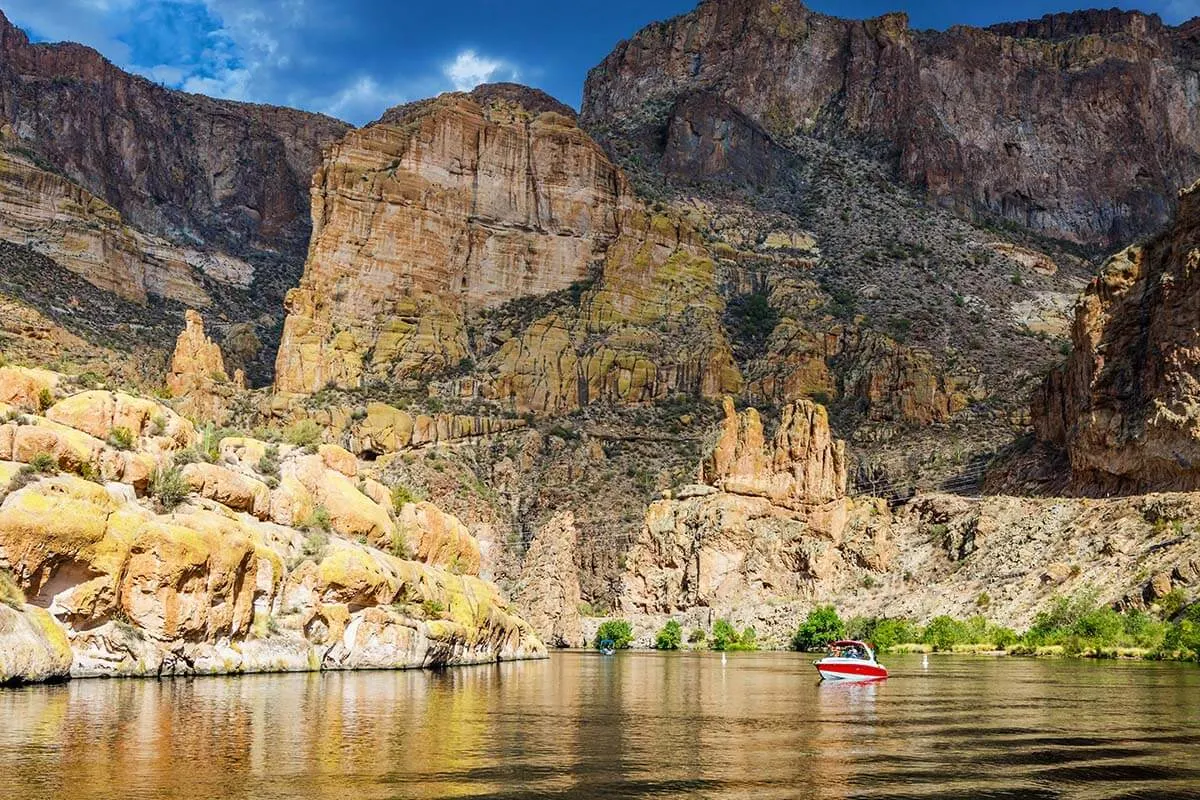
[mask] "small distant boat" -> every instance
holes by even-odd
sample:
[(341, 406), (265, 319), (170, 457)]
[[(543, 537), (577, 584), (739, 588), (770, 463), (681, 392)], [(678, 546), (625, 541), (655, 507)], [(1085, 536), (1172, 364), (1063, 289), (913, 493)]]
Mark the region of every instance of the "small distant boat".
[(836, 681), (868, 681), (888, 678), (888, 670), (876, 661), (874, 650), (867, 643), (851, 640), (842, 640), (830, 644), (827, 655), (813, 663), (823, 680)]
[(600, 651), (603, 655), (610, 656), (614, 655), (616, 651), (614, 642), (610, 640), (602, 640), (599, 647)]

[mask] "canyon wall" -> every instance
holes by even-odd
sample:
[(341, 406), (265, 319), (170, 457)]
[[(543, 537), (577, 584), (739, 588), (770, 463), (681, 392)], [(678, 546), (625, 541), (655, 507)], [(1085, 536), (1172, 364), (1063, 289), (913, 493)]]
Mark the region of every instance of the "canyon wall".
[(1200, 261), (1200, 186), (1181, 191), (1178, 214), (1172, 226), (1153, 240), (1125, 249), (1111, 258), (1077, 303), (1072, 334), (1072, 350), (1067, 362), (1050, 374), (1034, 398), (1032, 411), (1035, 434), (1040, 442), (1068, 457), (1072, 490), (1088, 493), (1130, 493), (1171, 489), (1192, 491), (1200, 488), (1200, 390), (1195, 377), (1200, 369), (1200, 291), (1196, 268)]
[[(665, 163), (675, 172), (696, 178), (729, 169), (763, 178), (760, 161), (744, 164), (706, 146), (706, 126), (683, 121), (712, 117), (711, 107), (725, 103), (780, 141), (800, 132), (835, 142), (853, 140), (877, 151), (904, 181), (921, 188), (933, 201), (962, 213), (1006, 220), (1057, 237), (1112, 247), (1153, 230), (1170, 216), (1175, 190), (1200, 174), (1200, 111), (1196, 99), (1196, 26), (1166, 27), (1157, 16), (1125, 11), (1085, 11), (981, 29), (957, 26), (943, 32), (913, 30), (902, 13), (858, 22), (821, 15), (792, 0), (705, 0), (693, 12), (647, 27), (625, 42), (589, 74), (583, 106), (584, 126), (598, 131), (643, 126), (667, 132)], [(731, 154), (762, 146), (750, 137), (718, 136)]]
[[(719, 320), (724, 305), (716, 290), (715, 265), (695, 233), (680, 222), (650, 211), (633, 196), (622, 174), (575, 122), (569, 110), (531, 89), (494, 85), (469, 94), (451, 94), (388, 112), (382, 121), (352, 133), (332, 149), (313, 181), (314, 238), (301, 285), (287, 296), (288, 317), (276, 369), (279, 393), (309, 394), (325, 388), (357, 389), (413, 378), (430, 379), (471, 372), (481, 398), (501, 402), (519, 411), (561, 412), (596, 401), (645, 402), (677, 393), (710, 396), (739, 387), (740, 380)], [(472, 340), (467, 326), (472, 317), (516, 300), (575, 289), (579, 300), (543, 317), (528, 320), (496, 342)]]

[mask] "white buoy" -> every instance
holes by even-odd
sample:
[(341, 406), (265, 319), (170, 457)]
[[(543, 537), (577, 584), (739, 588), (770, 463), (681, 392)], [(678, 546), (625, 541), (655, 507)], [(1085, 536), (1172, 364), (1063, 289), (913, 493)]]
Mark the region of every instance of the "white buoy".
[(922, 664), (923, 668), (927, 669), (929, 665), (928, 659), (928, 655), (927, 654), (923, 656), (923, 660)]

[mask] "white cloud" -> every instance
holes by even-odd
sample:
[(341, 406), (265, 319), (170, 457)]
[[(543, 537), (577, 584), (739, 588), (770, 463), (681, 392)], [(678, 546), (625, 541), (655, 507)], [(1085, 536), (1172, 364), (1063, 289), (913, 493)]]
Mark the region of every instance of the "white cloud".
[(510, 65), (502, 60), (480, 56), (474, 49), (467, 49), (458, 53), (454, 61), (445, 66), (443, 73), (457, 91), (469, 91), (481, 84), (502, 80), (515, 81), (519, 79), (519, 72)]
[(0, 0), (13, 22), (32, 31), (35, 40), (78, 41), (95, 48), (119, 66), (168, 86), (220, 98), (277, 104), (323, 112), (359, 125), (378, 118), (389, 106), (451, 90), (469, 90), (484, 82), (520, 80), (516, 64), (465, 44), (414, 57), (387, 35), (380, 6), (361, 0)]
[(393, 87), (382, 87), (372, 76), (361, 76), (322, 103), (320, 108), (322, 112), (340, 119), (365, 120), (379, 117), (386, 109), (406, 101), (406, 95)]

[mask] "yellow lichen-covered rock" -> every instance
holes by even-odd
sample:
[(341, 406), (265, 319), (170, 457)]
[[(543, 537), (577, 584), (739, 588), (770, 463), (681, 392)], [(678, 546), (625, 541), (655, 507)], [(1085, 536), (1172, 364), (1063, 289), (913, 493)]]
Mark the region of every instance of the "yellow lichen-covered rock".
[(218, 447), (222, 459), (231, 459), (246, 465), (255, 466), (266, 456), (269, 445), (265, 442), (247, 437), (226, 437), (221, 440)]
[(214, 500), (231, 509), (250, 513), (260, 519), (265, 519), (270, 515), (271, 495), (270, 490), (264, 482), (235, 472), (222, 466), (200, 462), (186, 465), (182, 470), (182, 475), (194, 491), (203, 497)]
[(13, 683), (39, 682), (65, 679), (70, 673), (73, 655), (66, 633), (44, 609), (27, 606), (16, 609), (0, 602), (0, 686)]
[(342, 447), (331, 444), (325, 444), (318, 447), (318, 453), (327, 467), (347, 477), (352, 478), (356, 477), (358, 470), (358, 461), (354, 455)]
[(73, 428), (41, 418), (33, 418), (33, 424), (16, 426), (12, 436), (12, 460), (28, 463), (40, 454), (47, 454), (53, 457), (59, 468), (70, 471), (79, 471), (85, 464), (98, 465), (106, 448), (102, 441)]
[(0, 487), (6, 487), (9, 483), (20, 471), (23, 465), (18, 462), (10, 461), (0, 461)]
[(350, 537), (364, 536), (373, 541), (383, 541), (390, 540), (394, 527), (387, 509), (362, 493), (351, 479), (340, 473), (327, 468), (321, 456), (313, 455), (296, 458), (284, 466), (284, 476), (293, 476), (307, 489), (317, 506), (324, 508), (335, 531)]
[(252, 531), (234, 520), (211, 512), (196, 511), (147, 522), (136, 530), (121, 577), (120, 604), (126, 615), (140, 627), (161, 640), (245, 635), (254, 620), (255, 595), (264, 589), (257, 576), (264, 567), (276, 577), (266, 586), (268, 597), (272, 595), (282, 574), (281, 560), (261, 545)]
[(27, 410), (40, 411), (43, 393), (54, 394), (62, 377), (57, 373), (40, 369), (8, 366), (0, 368), (0, 403), (10, 404)]
[(457, 517), (443, 511), (430, 502), (407, 503), (400, 511), (398, 525), (413, 558), (428, 564), (445, 567), (456, 573), (470, 575), (478, 575), (481, 561), (479, 544)]
[(372, 402), (367, 405), (367, 415), (361, 422), (358, 428), (358, 434), (364, 450), (375, 452), (395, 452), (408, 446), (412, 440), (414, 422), (412, 416), (405, 412), (380, 402)]
[(299, 526), (312, 517), (316, 507), (316, 502), (312, 494), (296, 476), (286, 474), (281, 477), (279, 485), (271, 494), (269, 518), (274, 522), (282, 525)]
[(105, 541), (107, 518), (117, 505), (102, 488), (72, 476), (63, 475), (48, 479), (9, 496), (0, 508), (0, 549), (12, 572), (32, 600), (54, 593), (64, 574), (71, 579), (102, 574), (103, 568), (120, 562), (119, 544)]
[(99, 439), (105, 439), (117, 428), (127, 430), (134, 438), (146, 435), (166, 437), (180, 447), (189, 447), (196, 441), (196, 432), (192, 423), (158, 402), (121, 393), (95, 390), (83, 392), (61, 400), (44, 414), (50, 420), (89, 434)]

